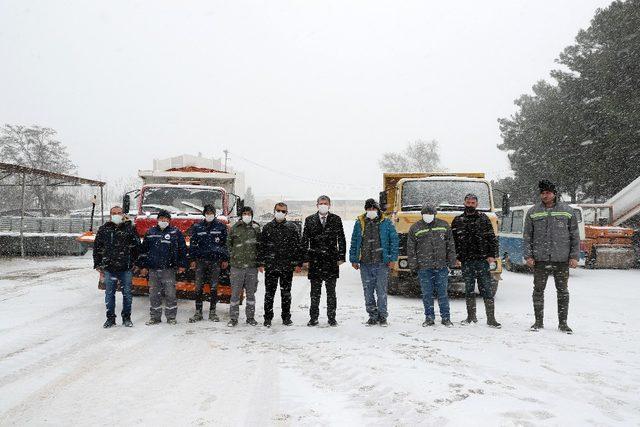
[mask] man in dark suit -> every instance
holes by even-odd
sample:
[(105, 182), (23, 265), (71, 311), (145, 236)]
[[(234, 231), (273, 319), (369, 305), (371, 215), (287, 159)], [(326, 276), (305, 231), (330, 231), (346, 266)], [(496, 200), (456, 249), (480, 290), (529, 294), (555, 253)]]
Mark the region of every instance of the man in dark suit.
[(308, 275), (311, 285), (311, 292), (310, 319), (308, 326), (318, 326), (319, 308), (323, 282), (325, 283), (327, 296), (327, 314), (329, 326), (337, 326), (336, 315), (337, 300), (336, 295), (336, 282), (339, 275), (339, 266), (345, 262), (346, 244), (342, 221), (339, 216), (329, 212), (331, 203), (329, 196), (323, 195), (317, 199), (318, 212), (305, 218), (302, 245), (305, 263), (308, 263)]

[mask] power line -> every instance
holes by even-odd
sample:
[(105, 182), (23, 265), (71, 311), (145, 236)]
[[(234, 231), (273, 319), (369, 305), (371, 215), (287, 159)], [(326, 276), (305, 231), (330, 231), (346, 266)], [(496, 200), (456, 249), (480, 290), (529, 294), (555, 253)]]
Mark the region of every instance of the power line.
[(367, 185), (348, 183), (333, 182), (320, 180), (291, 173), (276, 169), (257, 162), (235, 153), (230, 153), (236, 156), (235, 157), (253, 165), (276, 174), (301, 181), (309, 183), (328, 186), (336, 188), (350, 188), (373, 189), (377, 189), (378, 187), (374, 185)]

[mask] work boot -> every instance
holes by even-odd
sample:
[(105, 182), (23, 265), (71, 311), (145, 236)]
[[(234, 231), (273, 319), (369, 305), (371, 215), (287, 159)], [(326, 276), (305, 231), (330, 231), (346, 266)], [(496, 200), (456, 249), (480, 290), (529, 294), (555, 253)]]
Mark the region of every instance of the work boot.
[(150, 325), (155, 325), (161, 323), (161, 320), (159, 319), (152, 318), (145, 322), (145, 325), (149, 326)]
[(450, 319), (442, 319), (441, 323), (446, 327), (452, 327), (454, 326)]
[(167, 319), (167, 324), (172, 325), (176, 325), (177, 323), (176, 319)]
[(229, 321), (227, 325), (229, 327), (233, 327), (237, 326), (238, 322), (236, 319), (233, 319), (229, 320)]
[(319, 324), (318, 320), (311, 319), (307, 324), (307, 326), (312, 327), (314, 327), (318, 325)]
[(423, 328), (424, 327), (434, 326), (435, 323), (434, 320), (429, 317), (426, 317), (424, 322), (422, 324)]
[(194, 315), (190, 318), (189, 319), (189, 323), (193, 323), (204, 320), (203, 319), (202, 312), (202, 310), (196, 310)]
[(531, 326), (530, 331), (537, 331), (544, 328), (543, 322), (544, 312), (544, 300), (536, 301), (535, 296), (534, 297), (534, 307), (535, 323)]
[(338, 321), (337, 323), (336, 319), (329, 319), (328, 323), (329, 325), (329, 326), (333, 327), (337, 327), (338, 325)]
[(283, 325), (286, 326), (290, 326), (294, 323), (289, 319), (284, 319), (282, 322)]
[(128, 317), (123, 319), (123, 326), (128, 327), (133, 327), (133, 324), (130, 318)]
[(562, 332), (569, 334), (573, 334), (573, 332), (566, 322), (561, 322), (558, 327), (558, 329)]
[(561, 331), (570, 334), (573, 332), (567, 324), (568, 310), (569, 302), (569, 298), (568, 293), (567, 295), (559, 296), (557, 301), (558, 307), (559, 329)]
[(380, 326), (385, 327), (389, 326), (388, 325), (387, 319), (385, 318), (380, 318), (379, 321)]
[(468, 314), (467, 318), (460, 323), (465, 324), (477, 323), (476, 310), (476, 301), (475, 296), (467, 296), (466, 299), (467, 314)]
[(487, 320), (487, 325), (494, 328), (499, 329), (501, 328), (501, 324), (496, 321), (495, 316), (495, 304), (493, 299), (484, 299), (485, 308)]
[(263, 325), (268, 328), (272, 327), (271, 326), (271, 320), (264, 320), (264, 321)]
[(219, 318), (216, 313), (215, 308), (209, 311), (209, 320), (215, 322), (219, 322)]
[(378, 320), (372, 317), (370, 317), (367, 322), (366, 325), (369, 326), (377, 325), (378, 321)]
[(256, 320), (253, 318), (248, 318), (246, 321), (247, 324), (252, 326), (256, 326), (258, 324)]
[(103, 325), (103, 328), (110, 328), (116, 325), (116, 320), (113, 318), (107, 318), (107, 319)]

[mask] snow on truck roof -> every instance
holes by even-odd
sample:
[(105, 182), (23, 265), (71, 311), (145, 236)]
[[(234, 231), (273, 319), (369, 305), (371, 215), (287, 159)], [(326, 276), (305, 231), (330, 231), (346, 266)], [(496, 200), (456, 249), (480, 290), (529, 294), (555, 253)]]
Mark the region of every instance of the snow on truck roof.
[(213, 186), (194, 184), (182, 184), (160, 183), (157, 184), (153, 183), (145, 184), (144, 183), (143, 188), (152, 187), (156, 187), (161, 188), (165, 187), (170, 188), (174, 188), (178, 187), (179, 188), (200, 189), (211, 190), (226, 191), (223, 187)]

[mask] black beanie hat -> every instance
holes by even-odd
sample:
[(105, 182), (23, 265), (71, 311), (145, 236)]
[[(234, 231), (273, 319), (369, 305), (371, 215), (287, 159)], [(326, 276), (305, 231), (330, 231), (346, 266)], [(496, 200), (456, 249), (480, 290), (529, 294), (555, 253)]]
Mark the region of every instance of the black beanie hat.
[(212, 213), (215, 214), (216, 212), (216, 211), (215, 207), (211, 204), (207, 204), (205, 205), (204, 205), (202, 213), (204, 214), (208, 213)]
[(380, 210), (378, 203), (372, 198), (365, 200), (365, 210), (367, 210), (373, 208)]
[(546, 179), (544, 179), (540, 181), (538, 185), (540, 193), (544, 192), (545, 191), (549, 191), (557, 194), (557, 190), (555, 184), (550, 181)]
[(171, 219), (171, 215), (169, 211), (162, 209), (160, 211), (159, 209), (157, 216), (158, 218), (162, 217), (166, 218)]

